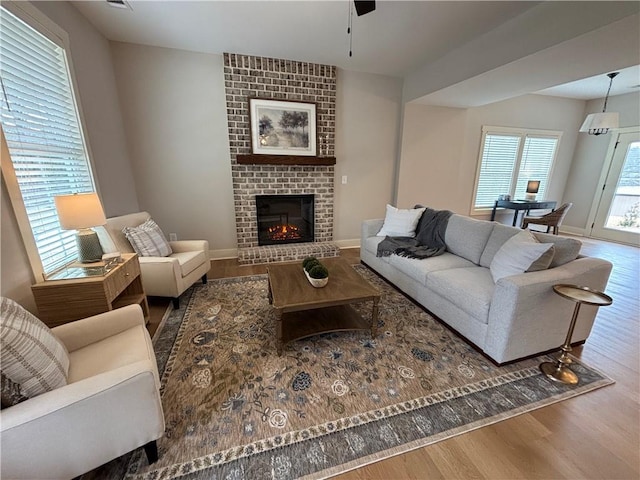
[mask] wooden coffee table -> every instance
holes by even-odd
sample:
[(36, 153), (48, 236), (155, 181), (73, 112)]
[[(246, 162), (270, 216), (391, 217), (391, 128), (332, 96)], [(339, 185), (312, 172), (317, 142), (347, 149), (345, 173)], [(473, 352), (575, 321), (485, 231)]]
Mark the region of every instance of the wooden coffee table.
[[(286, 264), (277, 264), (268, 266), (269, 300), (276, 312), (277, 354), (282, 355), (284, 345), (291, 341), (322, 333), (350, 330), (370, 330), (372, 338), (376, 338), (380, 292), (363, 278), (343, 259), (337, 258), (324, 258), (320, 260), (329, 270), (329, 282), (324, 288), (314, 288), (308, 281), (304, 273), (301, 262)], [(352, 308), (351, 304), (372, 300), (371, 320), (365, 320)]]

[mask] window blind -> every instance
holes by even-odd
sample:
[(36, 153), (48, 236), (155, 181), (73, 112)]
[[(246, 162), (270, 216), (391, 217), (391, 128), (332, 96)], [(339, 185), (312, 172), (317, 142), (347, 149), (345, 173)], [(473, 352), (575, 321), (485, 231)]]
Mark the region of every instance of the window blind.
[(553, 161), (557, 144), (557, 138), (531, 136), (527, 136), (525, 140), (515, 191), (515, 198), (525, 198), (527, 182), (529, 180), (540, 180), (539, 190), (537, 194), (537, 198), (544, 198), (550, 171)]
[(0, 8), (0, 29), (2, 33), (0, 44), (0, 118), (28, 218), (45, 273), (49, 273), (77, 258), (75, 232), (61, 230), (53, 198), (56, 195), (95, 191), (72, 91), (64, 49), (59, 46), (3, 8)]
[(474, 209), (491, 208), (501, 194), (509, 194), (514, 199), (525, 199), (527, 180), (540, 180), (540, 186), (536, 197), (544, 198), (556, 153), (560, 135), (555, 133), (542, 135), (533, 131), (514, 131), (515, 129), (505, 129), (505, 133), (498, 132), (498, 127), (491, 127), (492, 131), (485, 131), (483, 135), (483, 146), (481, 151), (479, 172), (477, 178), (476, 193), (474, 203)]
[(520, 146), (520, 136), (493, 134), (486, 134), (485, 136), (475, 202), (475, 208), (492, 207), (500, 194), (507, 194), (511, 192), (511, 185)]

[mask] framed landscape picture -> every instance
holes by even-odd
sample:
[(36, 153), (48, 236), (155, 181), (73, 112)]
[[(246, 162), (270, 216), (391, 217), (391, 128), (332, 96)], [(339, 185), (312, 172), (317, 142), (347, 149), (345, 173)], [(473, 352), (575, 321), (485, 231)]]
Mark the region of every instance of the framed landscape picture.
[(287, 155), (316, 156), (316, 105), (311, 103), (255, 98), (249, 98), (249, 103), (251, 130), (252, 148), (252, 154)]

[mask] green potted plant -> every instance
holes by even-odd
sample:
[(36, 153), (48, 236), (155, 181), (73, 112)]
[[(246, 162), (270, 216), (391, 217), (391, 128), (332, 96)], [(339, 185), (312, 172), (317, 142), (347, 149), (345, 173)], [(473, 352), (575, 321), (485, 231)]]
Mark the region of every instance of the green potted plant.
[(328, 270), (316, 257), (308, 257), (303, 260), (303, 270), (308, 280), (313, 287), (320, 288), (325, 286), (328, 282)]

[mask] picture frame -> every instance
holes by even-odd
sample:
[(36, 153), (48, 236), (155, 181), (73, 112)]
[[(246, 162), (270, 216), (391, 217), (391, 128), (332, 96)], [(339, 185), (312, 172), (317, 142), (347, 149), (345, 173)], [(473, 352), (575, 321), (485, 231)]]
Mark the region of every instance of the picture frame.
[(252, 154), (275, 155), (317, 156), (316, 104), (303, 102), (257, 98), (249, 98), (249, 106), (251, 130)]

